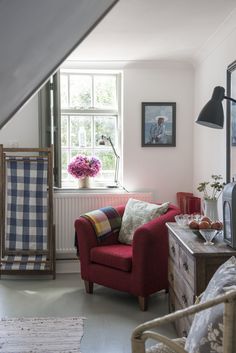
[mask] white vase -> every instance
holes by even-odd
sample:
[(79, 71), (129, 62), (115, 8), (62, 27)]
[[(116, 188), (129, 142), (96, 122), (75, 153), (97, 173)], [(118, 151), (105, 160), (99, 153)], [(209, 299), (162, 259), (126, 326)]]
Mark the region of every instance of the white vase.
[(204, 202), (204, 215), (208, 217), (213, 221), (219, 220), (218, 213), (217, 200), (207, 199), (205, 199)]
[(86, 177), (78, 179), (78, 184), (79, 188), (90, 188), (90, 179), (89, 177)]

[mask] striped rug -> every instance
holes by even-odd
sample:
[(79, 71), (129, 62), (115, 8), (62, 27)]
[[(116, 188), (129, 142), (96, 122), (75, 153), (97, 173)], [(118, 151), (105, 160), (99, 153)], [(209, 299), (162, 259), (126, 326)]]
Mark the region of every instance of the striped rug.
[(83, 335), (83, 324), (84, 318), (76, 317), (65, 317), (55, 318), (57, 317), (30, 318), (24, 317), (26, 318), (5, 318), (0, 320), (0, 353), (77, 353), (81, 353), (80, 348), (80, 342)]

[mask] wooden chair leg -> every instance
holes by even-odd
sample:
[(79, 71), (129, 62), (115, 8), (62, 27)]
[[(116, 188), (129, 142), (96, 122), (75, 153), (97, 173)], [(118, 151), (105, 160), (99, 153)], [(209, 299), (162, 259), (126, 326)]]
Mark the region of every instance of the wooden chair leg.
[(85, 288), (87, 293), (92, 294), (93, 292), (93, 282), (91, 282), (84, 280)]
[(138, 298), (140, 310), (142, 311), (146, 311), (148, 307), (148, 297), (144, 297), (140, 296)]

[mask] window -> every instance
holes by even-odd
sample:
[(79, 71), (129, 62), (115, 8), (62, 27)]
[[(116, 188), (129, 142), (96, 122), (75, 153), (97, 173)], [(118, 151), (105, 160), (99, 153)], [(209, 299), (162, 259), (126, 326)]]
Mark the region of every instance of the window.
[[(54, 114), (54, 144), (56, 144), (56, 137), (58, 134), (58, 148), (55, 147), (55, 152), (59, 151), (58, 165), (59, 173), (61, 180), (58, 184), (65, 188), (70, 188), (77, 187), (77, 180), (72, 177), (67, 171), (68, 164), (74, 156), (80, 154), (97, 157), (101, 160), (102, 166), (102, 170), (100, 174), (93, 179), (95, 186), (104, 186), (113, 184), (116, 176), (116, 163), (117, 161), (112, 144), (113, 144), (116, 152), (120, 155), (120, 138), (121, 120), (120, 116), (121, 104), (121, 73), (117, 72), (99, 71), (87, 72), (74, 69), (61, 68), (58, 78), (57, 86), (60, 85), (60, 90), (56, 89), (54, 84), (54, 91), (60, 92), (60, 108), (57, 119)], [(45, 127), (41, 130), (47, 130), (50, 122), (46, 122)], [(53, 105), (59, 105), (57, 99), (53, 99)], [(103, 145), (101, 141), (103, 135), (109, 139), (103, 139)]]

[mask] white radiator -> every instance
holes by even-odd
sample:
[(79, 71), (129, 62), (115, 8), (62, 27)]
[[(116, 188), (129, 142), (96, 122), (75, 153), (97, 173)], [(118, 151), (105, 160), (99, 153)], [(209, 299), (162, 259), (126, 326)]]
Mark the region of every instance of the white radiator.
[(147, 192), (148, 193), (110, 193), (98, 194), (66, 193), (64, 192), (60, 193), (54, 192), (54, 223), (56, 227), (56, 252), (57, 258), (75, 258), (76, 252), (74, 245), (75, 230), (74, 229), (74, 221), (83, 213), (103, 207), (108, 206), (116, 206), (126, 204), (129, 198), (133, 198), (149, 202), (152, 202), (152, 194)]

